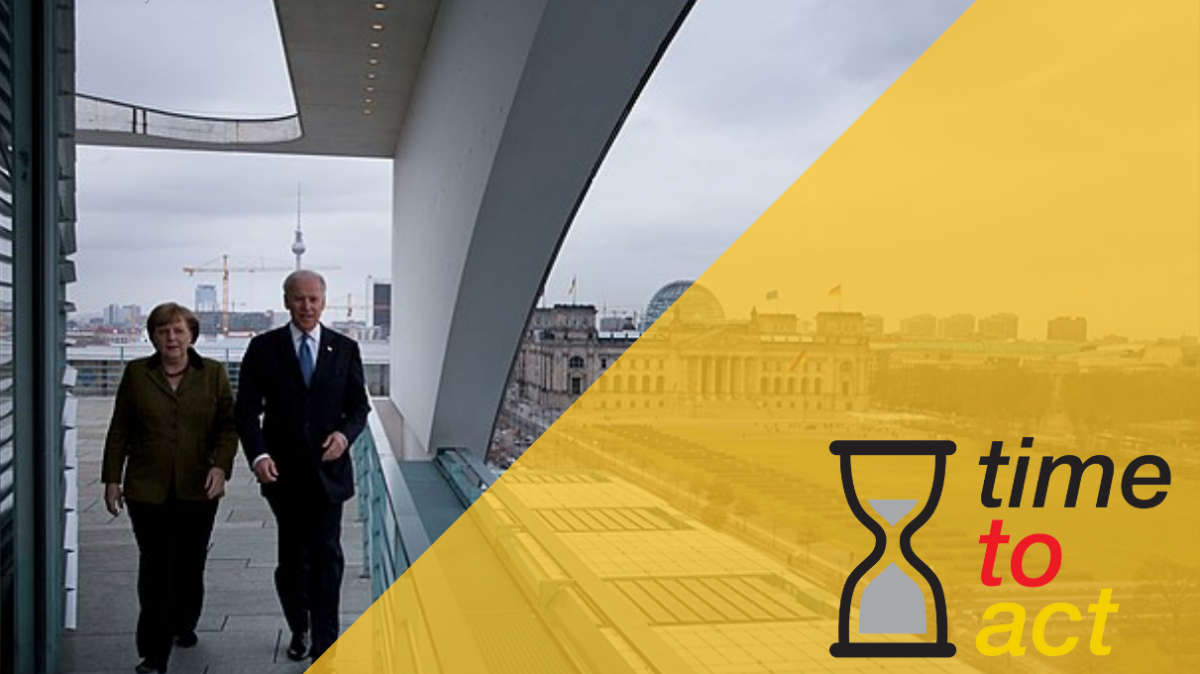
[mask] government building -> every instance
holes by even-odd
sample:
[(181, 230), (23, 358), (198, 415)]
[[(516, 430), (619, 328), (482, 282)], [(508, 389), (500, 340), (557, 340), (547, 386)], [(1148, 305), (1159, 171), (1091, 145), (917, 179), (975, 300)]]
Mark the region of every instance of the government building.
[[(818, 312), (813, 333), (803, 335), (797, 315), (751, 311), (746, 319), (727, 318), (721, 304), (709, 290), (682, 280), (664, 286), (650, 299), (638, 333), (607, 333), (597, 330), (597, 311), (593, 305), (563, 305), (536, 309), (516, 361), (509, 395), (558, 414), (594, 384), (598, 387), (586, 403), (594, 409), (672, 411), (682, 413), (717, 400), (734, 408), (773, 410), (777, 414), (803, 416), (865, 410), (874, 367), (863, 314), (856, 312)], [(642, 341), (636, 355), (623, 355), (639, 336)], [(611, 376), (601, 379), (600, 375), (611, 369)]]

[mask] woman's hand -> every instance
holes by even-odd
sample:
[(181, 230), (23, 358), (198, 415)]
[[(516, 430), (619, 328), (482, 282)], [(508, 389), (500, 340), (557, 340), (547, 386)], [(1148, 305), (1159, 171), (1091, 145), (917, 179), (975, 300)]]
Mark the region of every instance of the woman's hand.
[(106, 507), (109, 513), (114, 516), (118, 516), (124, 505), (123, 497), (120, 485), (117, 483), (106, 483), (104, 497)]
[(206, 480), (205, 485), (207, 498), (211, 500), (219, 498), (225, 494), (225, 474), (224, 470), (218, 467), (214, 467), (209, 470)]

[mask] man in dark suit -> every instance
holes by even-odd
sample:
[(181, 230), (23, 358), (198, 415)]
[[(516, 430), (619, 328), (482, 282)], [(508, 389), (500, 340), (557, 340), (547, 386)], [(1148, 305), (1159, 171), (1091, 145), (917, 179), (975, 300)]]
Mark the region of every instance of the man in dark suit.
[(278, 531), (278, 559), (274, 582), (291, 634), (287, 655), (292, 659), (319, 658), (339, 636), (339, 598), (344, 566), (340, 537), (343, 503), (354, 494), (353, 473), (348, 447), (364, 428), (369, 407), (358, 343), (319, 324), (325, 304), (325, 281), (318, 273), (302, 270), (291, 273), (284, 282), (284, 302), (292, 318), (288, 325), (253, 338), (241, 363), (235, 414), (243, 448), (276, 519)]

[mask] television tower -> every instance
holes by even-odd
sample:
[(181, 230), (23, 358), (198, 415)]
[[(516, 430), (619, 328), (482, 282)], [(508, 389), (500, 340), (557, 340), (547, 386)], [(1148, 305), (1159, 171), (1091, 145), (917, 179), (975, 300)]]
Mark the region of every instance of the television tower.
[(291, 250), (295, 257), (295, 269), (299, 271), (302, 267), (302, 257), (306, 250), (301, 227), (301, 192), (299, 184), (297, 190), (297, 214), (295, 236), (294, 241), (291, 246)]

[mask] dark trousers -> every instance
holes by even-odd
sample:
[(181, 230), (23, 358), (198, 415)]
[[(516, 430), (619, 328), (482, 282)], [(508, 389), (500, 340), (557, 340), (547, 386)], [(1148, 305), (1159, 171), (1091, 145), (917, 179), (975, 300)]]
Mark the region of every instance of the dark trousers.
[(195, 629), (201, 613), (204, 593), (204, 571), (211, 534), (218, 505), (217, 501), (192, 502), (176, 499), (173, 490), (163, 504), (126, 501), (139, 551), (138, 584), (139, 612), (136, 640), (139, 657), (165, 664), (169, 657), (174, 635)]
[(278, 563), (275, 574), (276, 588), (286, 620), (293, 633), (311, 632), (311, 654), (317, 658), (330, 647), (339, 635), (339, 600), (344, 567), (341, 534), (342, 505), (289, 499), (268, 498), (268, 502), (276, 518), (278, 533)]

